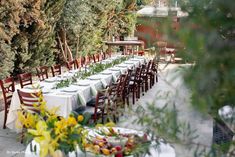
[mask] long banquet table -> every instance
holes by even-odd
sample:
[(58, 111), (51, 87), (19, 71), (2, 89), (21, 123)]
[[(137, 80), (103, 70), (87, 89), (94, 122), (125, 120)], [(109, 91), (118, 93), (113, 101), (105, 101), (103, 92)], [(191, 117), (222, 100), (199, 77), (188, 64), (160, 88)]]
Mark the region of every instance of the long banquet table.
[[(126, 72), (130, 68), (135, 67), (145, 62), (145, 58), (140, 56), (136, 56), (133, 58), (131, 58), (113, 67), (107, 69), (98, 74), (89, 77), (83, 80), (77, 80), (77, 82), (69, 85), (69, 87), (66, 87), (57, 89), (53, 89), (58, 82), (62, 79), (66, 79), (70, 78), (76, 74), (79, 70), (73, 70), (64, 73), (60, 76), (50, 78), (38, 83), (41, 86), (44, 98), (49, 109), (55, 107), (59, 107), (57, 114), (64, 117), (68, 117), (71, 112), (76, 109), (81, 105), (85, 106), (87, 102), (91, 100), (96, 94), (97, 90), (101, 89), (112, 82), (115, 82), (118, 76)], [(7, 120), (6, 126), (14, 131), (20, 131), (16, 128), (17, 112), (20, 108), (20, 102), (19, 97), (17, 91), (15, 91), (12, 98)], [(102, 65), (103, 64), (109, 63), (116, 59), (122, 56), (116, 56), (102, 61)], [(30, 92), (36, 91), (32, 87), (32, 85), (19, 90)]]

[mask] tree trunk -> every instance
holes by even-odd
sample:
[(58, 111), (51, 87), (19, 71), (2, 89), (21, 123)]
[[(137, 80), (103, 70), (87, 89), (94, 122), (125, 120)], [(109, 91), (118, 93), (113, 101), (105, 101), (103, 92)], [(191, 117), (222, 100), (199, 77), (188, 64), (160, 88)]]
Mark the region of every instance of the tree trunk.
[(68, 60), (71, 61), (73, 60), (73, 58), (71, 50), (68, 45), (66, 39), (65, 41), (65, 45), (67, 50)]
[(77, 38), (76, 49), (76, 56), (75, 54), (76, 58), (80, 57), (79, 52), (79, 38)]
[(67, 58), (64, 51), (63, 45), (60, 38), (59, 34), (57, 35), (58, 37), (59, 44), (62, 54), (64, 63), (65, 62), (67, 62)]

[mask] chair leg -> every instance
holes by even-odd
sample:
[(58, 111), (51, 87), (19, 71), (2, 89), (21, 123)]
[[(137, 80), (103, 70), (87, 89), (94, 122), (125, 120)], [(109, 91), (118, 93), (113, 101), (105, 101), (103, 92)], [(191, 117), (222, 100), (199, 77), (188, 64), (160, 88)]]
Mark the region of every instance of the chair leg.
[(145, 82), (145, 92), (147, 92), (148, 88), (148, 79), (146, 79)]
[(132, 98), (133, 104), (135, 104), (135, 89), (133, 89), (133, 93)]
[(104, 108), (102, 111), (101, 119), (102, 117), (102, 124), (104, 124)]
[(153, 73), (152, 78), (152, 82), (154, 86), (155, 83), (155, 78), (154, 80), (155, 75)]
[(144, 91), (145, 93), (144, 88), (144, 83), (143, 81), (142, 88), (142, 96), (144, 96)]
[(137, 88), (137, 97), (139, 100), (140, 96), (140, 83)]
[(6, 125), (7, 115), (7, 111), (5, 109), (4, 118), (3, 129), (6, 129)]
[(126, 99), (128, 107), (129, 107), (129, 97), (126, 97), (127, 101)]
[(156, 82), (158, 82), (158, 76), (156, 72)]

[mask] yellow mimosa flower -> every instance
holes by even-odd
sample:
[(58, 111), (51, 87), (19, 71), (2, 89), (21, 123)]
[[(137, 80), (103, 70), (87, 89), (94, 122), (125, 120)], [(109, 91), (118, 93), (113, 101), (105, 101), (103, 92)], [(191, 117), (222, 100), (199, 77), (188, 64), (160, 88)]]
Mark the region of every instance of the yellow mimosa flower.
[(45, 121), (39, 121), (36, 125), (36, 130), (32, 129), (28, 129), (28, 132), (34, 135), (38, 136), (42, 135), (43, 132), (47, 129), (47, 125)]
[(84, 120), (84, 116), (82, 115), (78, 115), (77, 120), (79, 121), (77, 122), (82, 122)]
[(76, 119), (73, 117), (68, 117), (67, 122), (68, 126), (75, 126), (77, 123)]

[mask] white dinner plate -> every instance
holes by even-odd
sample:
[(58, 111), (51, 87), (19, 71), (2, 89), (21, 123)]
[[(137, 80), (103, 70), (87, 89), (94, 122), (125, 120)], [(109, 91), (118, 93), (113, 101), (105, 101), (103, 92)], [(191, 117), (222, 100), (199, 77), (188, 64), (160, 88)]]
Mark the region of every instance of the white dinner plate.
[(127, 68), (127, 65), (118, 65), (115, 67), (123, 68)]
[(120, 69), (118, 68), (109, 68), (109, 70), (114, 71), (120, 71)]
[(45, 79), (45, 82), (50, 82), (48, 83), (53, 82), (57, 81), (57, 79), (58, 78), (55, 77), (51, 78)]
[(43, 94), (47, 94), (51, 92), (51, 89), (45, 88), (43, 88), (42, 91)]
[(82, 80), (76, 83), (74, 83), (75, 85), (82, 86), (89, 86), (90, 84), (90, 82), (88, 81)]
[(73, 87), (67, 87), (62, 90), (64, 92), (74, 92), (78, 91), (78, 89)]
[(130, 62), (124, 62), (124, 64), (134, 64), (136, 62), (132, 62), (128, 61)]
[(94, 75), (87, 78), (90, 80), (100, 80), (102, 78), (100, 76)]
[(106, 75), (111, 75), (113, 73), (111, 72), (102, 72), (99, 74)]
[(39, 84), (35, 84), (31, 85), (28, 85), (23, 88), (30, 89), (40, 89), (44, 87), (45, 86), (43, 86)]

